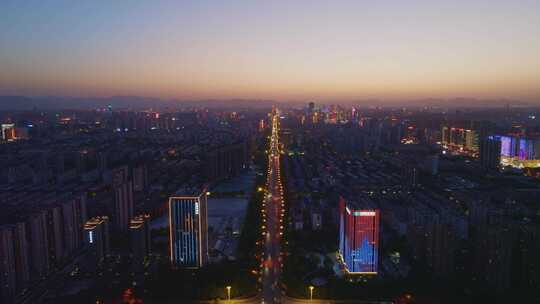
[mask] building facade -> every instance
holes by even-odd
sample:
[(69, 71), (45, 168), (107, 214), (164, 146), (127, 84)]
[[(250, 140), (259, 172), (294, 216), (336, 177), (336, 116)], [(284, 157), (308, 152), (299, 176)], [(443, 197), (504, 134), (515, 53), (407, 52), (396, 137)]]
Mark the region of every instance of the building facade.
[(481, 141), (480, 150), (480, 160), (482, 168), (486, 170), (491, 170), (496, 169), (500, 166), (501, 156), (501, 140), (491, 137), (487, 137)]
[(478, 154), (479, 150), (479, 132), (475, 130), (456, 127), (443, 126), (441, 132), (442, 135), (441, 142), (444, 148), (457, 153), (469, 154), (474, 156)]
[(109, 228), (109, 218), (105, 216), (95, 217), (87, 221), (84, 227), (85, 243), (89, 248), (91, 254), (95, 260), (96, 265), (102, 262), (109, 255), (110, 251)]
[(149, 223), (150, 219), (150, 215), (140, 215), (133, 218), (130, 222), (130, 227), (129, 225), (131, 247), (133, 259), (133, 263), (140, 266), (149, 255), (151, 251), (151, 239)]
[(540, 167), (540, 140), (537, 138), (532, 138), (510, 135), (496, 135), (488, 137), (488, 140), (495, 141), (500, 141), (500, 161), (502, 166), (510, 166), (518, 168), (535, 168)]
[(378, 270), (380, 213), (378, 209), (360, 209), (346, 203), (344, 199), (340, 199), (340, 244), (339, 252), (345, 267), (345, 271), (350, 274), (377, 274)]
[(13, 231), (8, 227), (0, 227), (0, 297), (1, 303), (14, 303), (16, 292), (16, 281), (15, 258), (15, 253)]
[(114, 195), (115, 209), (114, 218), (115, 228), (119, 231), (127, 231), (129, 226), (130, 221), (133, 216), (134, 209), (133, 192), (133, 181), (129, 180), (129, 171), (127, 165), (113, 170), (112, 175), (112, 182), (114, 190)]
[(185, 195), (174, 196), (169, 199), (170, 248), (170, 256), (172, 264), (179, 267), (198, 268), (203, 266), (208, 261), (208, 237), (207, 214), (207, 199), (206, 190), (203, 191)]

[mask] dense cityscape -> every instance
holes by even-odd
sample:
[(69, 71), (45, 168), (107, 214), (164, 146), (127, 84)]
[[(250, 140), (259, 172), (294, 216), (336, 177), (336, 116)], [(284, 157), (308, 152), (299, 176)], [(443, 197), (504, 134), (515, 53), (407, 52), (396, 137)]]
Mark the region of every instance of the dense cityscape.
[(538, 300), (540, 239), (540, 211), (538, 203), (540, 148), (540, 124), (536, 121), (537, 109), (507, 107), (487, 109), (398, 108), (367, 108), (309, 103), (301, 107), (284, 106), (258, 110), (248, 109), (191, 108), (135, 111), (108, 107), (89, 110), (2, 112), (1, 185), (0, 273), (3, 303), (157, 303), (237, 300), (241, 303), (300, 303), (323, 300), (327, 303), (431, 303)]
[(392, 1), (305, 0), (143, 1), (4, 0), (0, 2), (0, 304), (475, 304), (540, 303), (540, 1), (422, 0)]

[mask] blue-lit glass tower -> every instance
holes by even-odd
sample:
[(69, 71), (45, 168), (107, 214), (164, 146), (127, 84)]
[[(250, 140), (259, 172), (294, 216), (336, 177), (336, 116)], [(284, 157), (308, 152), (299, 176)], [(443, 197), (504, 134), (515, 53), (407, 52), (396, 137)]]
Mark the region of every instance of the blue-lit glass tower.
[(170, 256), (171, 262), (174, 266), (190, 268), (197, 268), (201, 267), (207, 262), (208, 254), (208, 239), (207, 216), (207, 200), (206, 189), (196, 194), (169, 197), (170, 250)]

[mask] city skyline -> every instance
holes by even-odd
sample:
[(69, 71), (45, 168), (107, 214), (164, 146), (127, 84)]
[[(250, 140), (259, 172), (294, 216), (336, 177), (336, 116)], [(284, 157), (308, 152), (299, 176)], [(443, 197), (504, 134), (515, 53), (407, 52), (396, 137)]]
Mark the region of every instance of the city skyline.
[(339, 101), (378, 99), (383, 104), (388, 101), (434, 98), (450, 99), (458, 97), (485, 99), (512, 99), (532, 103), (538, 103), (540, 95), (540, 60), (539, 3), (532, 1), (513, 3), (503, 1), (446, 3), (416, 1), (404, 3), (380, 2), (374, 3), (345, 1), (331, 4), (318, 1), (288, 3), (280, 1), (270, 3), (237, 1), (224, 3), (205, 1), (190, 3), (133, 4), (118, 3), (69, 4), (61, 2), (3, 3), (0, 15), (3, 30), (0, 37), (0, 95), (99, 97), (119, 95), (148, 96), (169, 99), (191, 100), (232, 98), (298, 101), (308, 100)]
[(223, 302), (299, 304), (373, 301), (398, 304), (539, 302), (540, 215), (538, 201), (540, 173), (540, 133), (539, 108), (525, 107), (478, 108), (452, 111), (440, 108), (364, 108), (356, 106), (325, 106), (310, 101), (301, 107), (248, 108), (244, 107), (136, 109), (115, 107), (1, 112), (0, 167), (0, 300), (3, 304), (42, 303), (165, 303), (161, 300), (194, 303)]
[(540, 303), (540, 40), (540, 0), (405, 1), (326, 0), (128, 1), (5, 0), (0, 2), (0, 234), (0, 303), (5, 304), (183, 303), (302, 304), (376, 303), (413, 304)]

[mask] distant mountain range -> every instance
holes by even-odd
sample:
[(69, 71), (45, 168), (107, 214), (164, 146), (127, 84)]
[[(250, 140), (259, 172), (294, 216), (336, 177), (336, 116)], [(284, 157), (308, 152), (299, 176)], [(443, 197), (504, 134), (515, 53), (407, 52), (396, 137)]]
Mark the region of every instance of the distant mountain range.
[[(220, 108), (269, 108), (274, 105), (283, 104), (295, 107), (305, 107), (309, 101), (301, 102), (295, 101), (279, 103), (275, 101), (266, 100), (233, 99), (213, 100), (195, 100), (191, 101), (179, 100), (166, 100), (157, 98), (134, 96), (88, 97), (67, 97), (45, 96), (36, 97), (18, 96), (0, 96), (0, 111), (17, 111), (37, 109), (43, 110), (62, 109), (94, 109), (110, 105), (115, 109), (146, 109), (151, 108), (155, 109), (197, 107)], [(354, 100), (337, 102), (315, 102), (317, 103), (332, 104), (355, 105), (366, 107), (370, 106), (391, 107), (415, 107), (432, 106), (448, 108), (500, 107), (508, 105), (512, 107), (528, 107), (539, 106), (539, 103), (531, 102), (525, 102), (507, 99), (481, 99), (467, 98), (433, 99), (425, 99), (394, 101), (375, 99)]]
[(277, 103), (269, 100), (246, 100), (242, 99), (220, 100), (202, 100), (190, 101), (168, 100), (153, 98), (134, 96), (91, 97), (61, 97), (51, 96), (37, 97), (15, 96), (0, 96), (0, 111), (16, 110), (19, 111), (24, 110), (41, 109), (45, 110), (52, 109), (93, 109), (103, 107), (111, 106), (115, 109), (144, 109), (153, 108), (157, 109), (172, 108), (200, 107), (219, 108), (270, 108)]
[(427, 107), (452, 108), (497, 108), (504, 107), (508, 105), (512, 107), (536, 107), (540, 106), (540, 102), (535, 102), (523, 101), (512, 99), (483, 99), (459, 97), (457, 98), (447, 98), (449, 99), (439, 98), (411, 99), (397, 100), (370, 99), (354, 100), (340, 102), (339, 104), (348, 105), (356, 105), (362, 107), (389, 107), (393, 108), (408, 107)]

